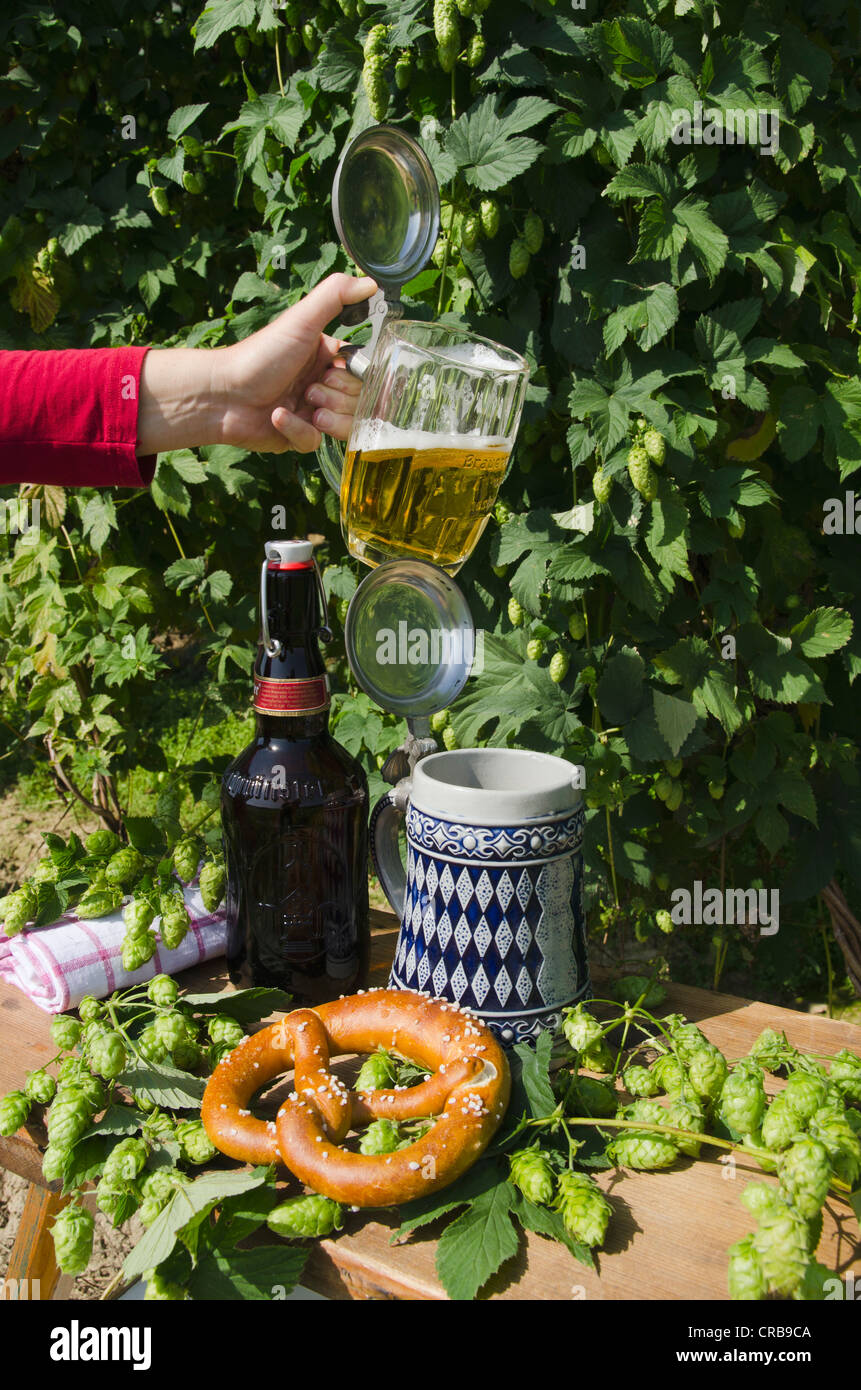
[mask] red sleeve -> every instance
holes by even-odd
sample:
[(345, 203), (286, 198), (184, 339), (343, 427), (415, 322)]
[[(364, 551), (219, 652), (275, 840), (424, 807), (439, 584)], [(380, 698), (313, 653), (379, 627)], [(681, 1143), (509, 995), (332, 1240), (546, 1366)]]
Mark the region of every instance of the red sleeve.
[(135, 456), (141, 368), (147, 347), (125, 347), (116, 349), (0, 351), (0, 483), (30, 482), (76, 486), (148, 487), (155, 469), (156, 456)]

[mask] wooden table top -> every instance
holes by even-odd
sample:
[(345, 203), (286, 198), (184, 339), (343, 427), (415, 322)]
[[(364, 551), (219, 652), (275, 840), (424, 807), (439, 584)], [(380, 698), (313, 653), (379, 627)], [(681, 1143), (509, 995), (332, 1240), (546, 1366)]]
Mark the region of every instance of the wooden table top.
[[(706, 1158), (666, 1171), (652, 1173), (609, 1170), (596, 1176), (614, 1209), (604, 1250), (597, 1253), (594, 1272), (583, 1267), (560, 1245), (535, 1235), (522, 1236), (519, 1252), (487, 1286), (483, 1297), (513, 1300), (625, 1300), (726, 1299), (727, 1248), (751, 1229), (754, 1222), (739, 1200), (746, 1182), (763, 1176), (754, 1161), (721, 1162), (716, 1149), (703, 1149)], [(381, 1212), (376, 1219), (348, 1213), (343, 1233), (313, 1245), (302, 1283), (331, 1298), (441, 1300), (447, 1298), (434, 1272), (437, 1224), (424, 1228), (397, 1247), (390, 1244), (398, 1218)], [(668, 985), (663, 1012), (676, 1011), (695, 1021), (731, 1061), (744, 1055), (765, 1026), (784, 1031), (790, 1042), (803, 1050), (832, 1053), (845, 1046), (861, 1055), (861, 1028), (851, 1024), (686, 986)], [(13, 987), (0, 982), (0, 1094), (23, 1084), (25, 1072), (42, 1066), (56, 1052), (49, 1035), (50, 1018)], [(818, 1258), (840, 1272), (850, 1268), (859, 1253), (858, 1226), (847, 1205), (828, 1202)], [(397, 933), (397, 921), (390, 913), (372, 912), (371, 985), (385, 985)], [(0, 1165), (33, 1181), (41, 1181), (39, 1155), (33, 1140), (22, 1135), (0, 1140)], [(183, 989), (230, 990), (222, 960), (214, 960), (178, 976)], [(768, 1091), (781, 1089), (782, 1081), (766, 1077)]]

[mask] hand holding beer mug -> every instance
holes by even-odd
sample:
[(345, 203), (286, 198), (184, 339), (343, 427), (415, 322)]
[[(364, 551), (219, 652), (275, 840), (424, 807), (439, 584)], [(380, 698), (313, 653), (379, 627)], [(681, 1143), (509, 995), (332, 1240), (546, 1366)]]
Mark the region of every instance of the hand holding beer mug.
[(400, 557), (427, 561), (454, 575), (472, 552), (487, 523), (507, 467), (522, 409), (528, 377), (526, 360), (504, 346), (451, 326), (390, 318), (383, 327), (363, 384), (347, 448), (340, 493), (342, 531), (351, 554), (372, 566)]

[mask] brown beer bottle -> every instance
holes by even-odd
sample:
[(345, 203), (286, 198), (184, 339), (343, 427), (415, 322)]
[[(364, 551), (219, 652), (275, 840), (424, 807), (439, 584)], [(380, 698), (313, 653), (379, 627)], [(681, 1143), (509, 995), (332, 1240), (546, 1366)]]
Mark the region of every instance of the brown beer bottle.
[(255, 738), (225, 771), (222, 780), (222, 816), (227, 874), (228, 966), (235, 982), (282, 987), (299, 1003), (311, 1004), (354, 991), (366, 984), (369, 948), (367, 853), (368, 790), (364, 769), (328, 734), (329, 689), (318, 641), (324, 619), (321, 584), (309, 541), (267, 542), (261, 590), (261, 639), (254, 671)]

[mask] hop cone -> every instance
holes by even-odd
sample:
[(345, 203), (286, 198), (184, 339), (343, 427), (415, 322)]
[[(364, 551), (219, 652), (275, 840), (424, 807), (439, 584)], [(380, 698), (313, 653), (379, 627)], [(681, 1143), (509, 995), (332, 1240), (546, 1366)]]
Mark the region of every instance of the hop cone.
[(389, 1119), (382, 1118), (374, 1121), (370, 1124), (361, 1137), (359, 1145), (359, 1149), (362, 1154), (371, 1155), (389, 1154), (396, 1151), (400, 1145), (401, 1137), (398, 1125)]
[(109, 829), (99, 829), (88, 835), (84, 843), (84, 847), (88, 855), (99, 856), (105, 856), (112, 855), (123, 846), (119, 836)]
[(510, 1168), (510, 1179), (526, 1198), (537, 1204), (549, 1205), (554, 1196), (555, 1186), (553, 1171), (545, 1153), (535, 1147), (513, 1153), (509, 1156)]
[(686, 1073), (680, 1061), (671, 1052), (658, 1057), (651, 1067), (651, 1073), (659, 1089), (670, 1095), (681, 1092), (686, 1080)]
[(607, 1154), (617, 1166), (648, 1170), (668, 1168), (678, 1157), (679, 1149), (670, 1136), (656, 1134), (652, 1135), (628, 1132), (623, 1134), (608, 1146)]
[(228, 1043), (232, 1048), (242, 1041), (245, 1035), (242, 1027), (237, 1020), (228, 1015), (215, 1015), (207, 1022), (207, 1031), (211, 1040), (216, 1043)]
[(842, 1049), (835, 1057), (832, 1062), (829, 1079), (835, 1085), (838, 1092), (845, 1100), (861, 1103), (861, 1058), (857, 1057), (846, 1049)]
[(159, 933), (165, 947), (169, 950), (176, 950), (185, 937), (190, 925), (190, 915), (186, 907), (181, 890), (160, 895), (160, 915)]
[(727, 1077), (720, 1094), (720, 1117), (729, 1128), (739, 1134), (749, 1134), (758, 1129), (763, 1120), (766, 1104), (761, 1068), (756, 1064), (744, 1067), (740, 1062)]
[(187, 882), (195, 877), (200, 857), (200, 842), (195, 836), (189, 836), (179, 841), (173, 851), (173, 865), (180, 879)]
[(91, 884), (79, 901), (75, 909), (76, 916), (85, 920), (92, 919), (111, 914), (119, 908), (122, 902), (123, 890), (120, 885), (105, 881)]
[(77, 1204), (72, 1204), (60, 1211), (52, 1228), (56, 1259), (59, 1267), (63, 1273), (74, 1276), (85, 1270), (91, 1257), (94, 1231), (94, 1217), (88, 1210)]
[(107, 1079), (114, 1079), (125, 1069), (127, 1058), (123, 1037), (117, 1031), (108, 1031), (94, 1038), (87, 1049), (88, 1061), (93, 1070)]
[(178, 997), (178, 987), (174, 979), (165, 974), (160, 974), (151, 980), (147, 988), (147, 995), (151, 1002), (164, 1007), (170, 1007)]
[(559, 1193), (555, 1204), (561, 1213), (566, 1229), (573, 1238), (591, 1246), (600, 1246), (603, 1242), (612, 1209), (604, 1194), (591, 1177), (583, 1173), (567, 1171), (561, 1174), (559, 1180)]
[(803, 1218), (812, 1219), (820, 1211), (828, 1191), (831, 1174), (831, 1164), (828, 1150), (818, 1140), (804, 1137), (795, 1141), (785, 1154), (779, 1168), (781, 1189), (787, 1200)]
[(128, 888), (140, 877), (146, 866), (146, 862), (143, 856), (136, 850), (130, 846), (117, 851), (110, 859), (105, 870), (105, 878), (108, 884)]
[(386, 1089), (395, 1083), (397, 1066), (395, 1059), (383, 1052), (377, 1052), (366, 1058), (357, 1076), (354, 1089), (358, 1091)]
[(565, 1014), (563, 1021), (563, 1032), (572, 1049), (581, 1053), (602, 1040), (602, 1028), (599, 1022), (581, 1004), (574, 1009), (570, 1010)]
[(50, 1142), (58, 1150), (68, 1151), (89, 1126), (90, 1120), (90, 1110), (85, 1097), (78, 1092), (73, 1093), (60, 1091), (47, 1114), (47, 1125)]
[(683, 1064), (687, 1065), (696, 1051), (703, 1047), (712, 1047), (709, 1041), (697, 1026), (691, 1023), (681, 1023), (670, 1027), (670, 1032), (675, 1052)]
[(784, 1032), (778, 1033), (768, 1027), (759, 1034), (748, 1055), (767, 1071), (774, 1073), (793, 1058), (795, 1050), (788, 1042)]
[(163, 1061), (167, 1055), (168, 1050), (161, 1041), (152, 1024), (143, 1030), (137, 1042), (137, 1047), (142, 1056), (148, 1061), (156, 1065)]
[(764, 1212), (775, 1209), (779, 1210), (783, 1204), (780, 1194), (774, 1187), (766, 1183), (753, 1181), (748, 1183), (741, 1195), (741, 1200), (749, 1212), (758, 1220)]
[(134, 1181), (144, 1168), (147, 1156), (147, 1146), (141, 1139), (132, 1137), (118, 1142), (106, 1158), (102, 1171), (102, 1181), (109, 1186), (118, 1187), (122, 1184)]
[(580, 1062), (582, 1066), (598, 1072), (606, 1074), (612, 1072), (615, 1064), (615, 1055), (613, 1051), (603, 1038), (582, 1050), (580, 1054)]
[(274, 1233), (285, 1238), (309, 1238), (327, 1235), (334, 1229), (340, 1229), (342, 1225), (342, 1209), (339, 1203), (327, 1197), (315, 1194), (290, 1198), (272, 1210), (266, 1223)]
[(202, 902), (207, 912), (214, 912), (223, 898), (226, 878), (226, 871), (224, 865), (218, 862), (207, 862), (201, 871), (199, 884)]
[(69, 1154), (68, 1150), (49, 1143), (42, 1156), (42, 1173), (46, 1183), (51, 1183), (62, 1178)]
[(13, 1135), (21, 1128), (28, 1118), (31, 1102), (29, 1097), (23, 1091), (17, 1090), (9, 1093), (0, 1100), (0, 1136), (5, 1137)]
[(828, 1086), (824, 1077), (801, 1071), (793, 1071), (789, 1076), (783, 1092), (787, 1102), (797, 1115), (800, 1127), (804, 1127), (825, 1102)]
[(768, 1149), (777, 1152), (787, 1148), (801, 1128), (797, 1114), (784, 1093), (779, 1093), (768, 1107), (762, 1125), (762, 1141)]
[[(665, 1111), (665, 1123), (701, 1134), (705, 1132), (705, 1118), (700, 1108), (678, 1097), (674, 1097)], [(679, 1136), (666, 1136), (672, 1137), (682, 1153), (695, 1158), (699, 1155), (701, 1143), (694, 1139), (684, 1139)]]
[(651, 1071), (642, 1065), (632, 1065), (625, 1069), (622, 1079), (625, 1089), (631, 1096), (646, 1097), (654, 1096), (658, 1091), (658, 1085)]
[(46, 1105), (50, 1103), (56, 1092), (56, 1081), (46, 1070), (36, 1070), (28, 1076), (25, 1086), (26, 1095), (33, 1101), (38, 1104)]
[(176, 1125), (176, 1134), (179, 1141), (183, 1158), (187, 1161), (194, 1164), (201, 1164), (207, 1162), (216, 1155), (217, 1149), (210, 1139), (201, 1121), (187, 1121)]
[(753, 1244), (760, 1261), (764, 1278), (770, 1291), (787, 1295), (791, 1295), (802, 1281), (808, 1261), (806, 1221), (789, 1207), (763, 1212), (758, 1229), (753, 1238)]
[(189, 1032), (186, 1021), (179, 1013), (158, 1015), (153, 1025), (154, 1034), (167, 1050), (171, 1051), (185, 1041), (189, 1040)]
[(748, 1235), (733, 1245), (729, 1251), (728, 1285), (731, 1299), (737, 1301), (757, 1301), (765, 1298), (767, 1286), (760, 1260), (754, 1245), (754, 1236)]
[(821, 1142), (829, 1154), (833, 1170), (837, 1177), (854, 1189), (861, 1174), (861, 1139), (854, 1131), (842, 1109), (836, 1106), (825, 1106), (812, 1117), (809, 1128), (811, 1136)]
[(710, 1103), (715, 1103), (722, 1092), (728, 1074), (727, 1065), (724, 1056), (716, 1047), (706, 1043), (695, 1048), (687, 1059), (689, 1083), (698, 1097)]
[(612, 1087), (605, 1083), (588, 1076), (581, 1075), (573, 1078), (565, 1098), (565, 1105), (568, 1113), (599, 1117), (606, 1117), (615, 1115), (617, 1107), (617, 1096)]
[(139, 935), (145, 932), (151, 925), (155, 916), (155, 910), (151, 902), (146, 897), (135, 897), (123, 908), (123, 919), (128, 932), (133, 935)]
[(59, 1015), (52, 1019), (50, 1030), (52, 1039), (57, 1047), (70, 1052), (78, 1043), (81, 1031), (80, 1023), (75, 1019), (67, 1015)]

